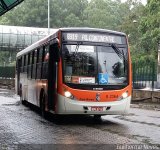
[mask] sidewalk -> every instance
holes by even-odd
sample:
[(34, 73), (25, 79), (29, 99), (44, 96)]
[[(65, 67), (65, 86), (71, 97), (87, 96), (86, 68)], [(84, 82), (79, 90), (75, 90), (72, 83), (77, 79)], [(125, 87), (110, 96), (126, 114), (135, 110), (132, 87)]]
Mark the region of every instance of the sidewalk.
[(147, 103), (143, 102), (141, 103), (133, 103), (131, 104), (131, 108), (137, 108), (151, 110), (160, 111), (160, 103)]

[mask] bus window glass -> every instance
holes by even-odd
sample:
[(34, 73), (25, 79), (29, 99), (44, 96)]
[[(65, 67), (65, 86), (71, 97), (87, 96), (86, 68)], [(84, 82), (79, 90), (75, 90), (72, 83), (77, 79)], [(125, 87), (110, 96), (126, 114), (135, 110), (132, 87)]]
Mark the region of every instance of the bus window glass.
[(45, 48), (44, 61), (44, 62), (48, 62), (49, 58), (49, 46), (48, 46), (46, 47)]
[(43, 47), (41, 47), (39, 51), (39, 62), (40, 64), (43, 60)]
[(34, 59), (33, 57), (34, 61), (33, 64), (36, 64), (37, 60), (37, 50), (35, 50), (34, 53)]
[(22, 56), (22, 68), (24, 65), (24, 56)]
[(32, 64), (32, 52), (30, 52), (28, 56), (28, 78), (31, 78), (31, 74)]
[(26, 55), (24, 55), (24, 72), (27, 72), (27, 62)]
[(21, 72), (24, 72), (24, 56), (22, 56), (22, 61)]
[(38, 49), (34, 50), (33, 57), (33, 64), (32, 69), (33, 67), (32, 72), (32, 78), (34, 78), (35, 80), (36, 76), (36, 69), (37, 57), (38, 59), (37, 54), (37, 50)]
[(28, 60), (27, 65), (30, 65), (30, 53), (28, 53)]
[(26, 66), (26, 55), (24, 55), (24, 66)]
[(21, 56), (18, 60), (18, 67), (20, 70), (21, 73), (22, 71), (22, 58)]
[(36, 55), (35, 68), (35, 77), (37, 80), (37, 73), (39, 60), (39, 49), (36, 50)]
[(29, 65), (28, 64), (28, 54), (26, 54), (26, 57), (25, 66)]
[(36, 63), (40, 62), (39, 61), (39, 49), (37, 49), (37, 56)]
[(34, 57), (35, 51), (33, 51), (32, 54), (32, 66), (34, 63)]
[(37, 65), (37, 73), (36, 77), (37, 79), (41, 79), (41, 77), (42, 71), (41, 73), (42, 64), (43, 52), (43, 48), (42, 46), (39, 50), (38, 48), (38, 52)]
[[(99, 84), (120, 84), (126, 82), (126, 74), (124, 60), (119, 57), (112, 47), (105, 47), (99, 46), (97, 47), (98, 55), (98, 72)], [(101, 81), (102, 78), (104, 77), (104, 81)]]
[(47, 79), (48, 75), (48, 66), (49, 52), (49, 46), (45, 46), (43, 50), (43, 57), (42, 61), (43, 59), (42, 72), (42, 77), (43, 79)]
[(102, 46), (81, 45), (64, 45), (63, 48), (62, 54), (63, 58), (63, 62), (64, 80), (67, 83), (78, 84), (82, 84), (103, 85), (111, 85), (126, 84), (127, 80), (127, 67), (125, 67), (125, 63), (124, 59), (126, 59), (127, 55), (126, 51), (128, 50), (124, 49), (126, 56), (125, 54), (124, 58), (119, 57), (119, 56), (112, 47)]
[(32, 60), (31, 73), (31, 78), (34, 79), (35, 77), (35, 69), (34, 65), (35, 57), (35, 51), (33, 51), (32, 54)]

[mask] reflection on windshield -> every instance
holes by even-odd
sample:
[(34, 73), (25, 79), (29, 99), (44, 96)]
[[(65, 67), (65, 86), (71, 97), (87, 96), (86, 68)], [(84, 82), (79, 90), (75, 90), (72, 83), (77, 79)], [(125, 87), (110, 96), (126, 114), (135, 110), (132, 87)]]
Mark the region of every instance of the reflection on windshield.
[(127, 56), (127, 52), (126, 48), (120, 49), (118, 49), (124, 53), (124, 59), (120, 58), (112, 47), (99, 46), (75, 45), (65, 45), (64, 44), (62, 53), (63, 57), (63, 65), (64, 79), (66, 83), (83, 84), (104, 85), (114, 85), (123, 84), (127, 82), (127, 69), (125, 69), (126, 65), (124, 60)]

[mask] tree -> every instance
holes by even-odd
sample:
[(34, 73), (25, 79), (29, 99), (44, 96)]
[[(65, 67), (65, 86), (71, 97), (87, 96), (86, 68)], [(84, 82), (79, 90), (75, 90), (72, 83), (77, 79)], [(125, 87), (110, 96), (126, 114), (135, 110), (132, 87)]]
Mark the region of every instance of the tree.
[(140, 23), (140, 27), (139, 29), (142, 35), (141, 41), (140, 41), (142, 46), (145, 51), (149, 52), (157, 51), (157, 46), (159, 41), (160, 43), (160, 1), (158, 0), (148, 0), (148, 3), (145, 9), (146, 13), (146, 15), (142, 18)]
[(125, 32), (129, 37), (129, 43), (131, 44), (132, 48), (133, 49), (135, 50), (140, 48), (139, 45), (139, 40), (141, 37), (141, 36), (138, 29), (139, 27), (140, 21), (142, 16), (143, 18), (144, 14), (145, 6), (141, 3), (134, 0), (129, 0), (125, 3), (124, 3), (122, 7), (125, 8), (126, 8), (127, 12), (126, 10), (127, 15), (125, 16), (123, 17), (125, 17), (123, 21), (119, 27), (121, 31)]
[(118, 26), (120, 22), (120, 17), (117, 17), (117, 15), (121, 13), (119, 13), (120, 11), (119, 6), (121, 3), (120, 1), (104, 0), (91, 0), (87, 8), (84, 12), (84, 25), (90, 27), (95, 27), (99, 28), (110, 29), (114, 30), (118, 29)]
[[(26, 26), (43, 27), (47, 27), (47, 3), (45, 1), (41, 0), (31, 1), (33, 0), (29, 0), (25, 1), (18, 6), (14, 8), (14, 9), (7, 13), (5, 14), (7, 15), (2, 16), (1, 24), (13, 25), (18, 26)], [(7, 19), (7, 24), (6, 22)]]
[[(27, 0), (15, 8), (10, 12), (6, 13), (6, 15), (2, 16), (1, 21), (0, 19), (1, 24), (10, 25), (22, 26), (41, 27), (47, 27), (48, 21), (48, 5), (47, 1), (41, 0), (37, 0), (35, 1), (31, 0)], [(88, 1), (86, 0), (50, 0), (50, 23), (52, 28), (70, 26), (81, 26), (82, 18), (83, 11), (84, 11), (88, 4)], [(77, 19), (74, 22), (73, 19)], [(70, 23), (71, 20), (71, 25)]]

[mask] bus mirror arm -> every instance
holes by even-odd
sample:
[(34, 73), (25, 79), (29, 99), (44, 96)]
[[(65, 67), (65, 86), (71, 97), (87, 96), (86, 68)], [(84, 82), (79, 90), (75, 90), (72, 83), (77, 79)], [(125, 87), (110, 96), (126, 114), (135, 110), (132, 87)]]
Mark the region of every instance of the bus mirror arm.
[(57, 38), (54, 42), (54, 44), (53, 42), (50, 46), (50, 49), (53, 50), (53, 59), (55, 62), (59, 62), (60, 60), (60, 54), (59, 41)]
[(58, 62), (60, 61), (60, 51), (58, 45), (57, 46), (55, 50), (56, 50), (55, 53), (56, 51), (56, 56), (55, 61)]
[(55, 50), (56, 55), (55, 61), (58, 62), (60, 61), (60, 42), (58, 38), (56, 38), (55, 42), (56, 46), (56, 50), (55, 48), (56, 51)]

